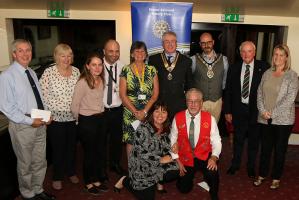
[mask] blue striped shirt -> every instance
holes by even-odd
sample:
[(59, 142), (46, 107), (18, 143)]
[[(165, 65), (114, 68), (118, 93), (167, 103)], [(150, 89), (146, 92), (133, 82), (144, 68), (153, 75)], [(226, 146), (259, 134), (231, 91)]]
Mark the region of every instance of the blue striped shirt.
[[(1, 73), (0, 78), (0, 95), (1, 93), (0, 102), (0, 109), (8, 118), (10, 120), (16, 123), (30, 125), (33, 123), (33, 119), (24, 114), (30, 114), (32, 109), (37, 107), (37, 105), (35, 97), (29, 81), (25, 72), (26, 68), (25, 68), (15, 61), (8, 69)], [(31, 68), (27, 67), (30, 73), (33, 78), (38, 89), (41, 95), (41, 92), (39, 84), (38, 79), (35, 73)]]

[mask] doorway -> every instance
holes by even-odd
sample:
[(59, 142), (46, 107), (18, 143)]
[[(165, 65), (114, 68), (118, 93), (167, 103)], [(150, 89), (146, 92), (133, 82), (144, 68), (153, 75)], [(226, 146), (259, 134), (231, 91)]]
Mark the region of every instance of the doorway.
[(14, 34), (16, 38), (23, 38), (28, 40), (31, 42), (33, 51), (33, 58), (31, 63), (32, 67), (36, 72), (39, 78), (46, 67), (53, 63), (53, 51), (56, 45), (60, 43), (66, 43), (72, 48), (74, 55), (74, 61), (73, 65), (78, 68), (81, 69), (84, 64), (88, 52), (95, 51), (102, 53), (105, 41), (109, 39), (115, 39), (116, 36), (115, 31), (115, 20), (72, 20), (50, 19), (13, 19)]
[(255, 43), (257, 48), (256, 58), (271, 63), (273, 47), (279, 44), (284, 43), (285, 36), (288, 27), (284, 26), (260, 25), (231, 24), (215, 23), (192, 23), (191, 40), (191, 45), (190, 54), (193, 55), (196, 53), (200, 53), (201, 51), (199, 44), (199, 39), (200, 35), (204, 32), (210, 32), (215, 40), (215, 45), (214, 47), (216, 52), (224, 54), (228, 59), (229, 64), (235, 63), (241, 59), (239, 52), (239, 48), (240, 44), (244, 41), (249, 40)]

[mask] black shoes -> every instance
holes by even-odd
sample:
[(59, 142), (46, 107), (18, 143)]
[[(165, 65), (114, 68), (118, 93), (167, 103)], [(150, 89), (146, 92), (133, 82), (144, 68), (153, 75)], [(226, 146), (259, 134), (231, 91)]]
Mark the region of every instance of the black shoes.
[(161, 194), (163, 194), (167, 193), (167, 190), (163, 189), (159, 190), (161, 189), (157, 189), (157, 192)]
[(86, 192), (94, 196), (96, 196), (100, 195), (100, 191), (96, 188), (98, 187), (93, 186), (89, 188), (86, 186), (85, 185), (84, 189)]
[(115, 185), (114, 187), (114, 192), (116, 193), (120, 193), (120, 192), (122, 188), (117, 188)]
[(56, 200), (56, 197), (53, 195), (49, 194), (45, 192), (41, 192), (43, 193), (37, 194), (34, 198), (34, 200)]
[(113, 171), (119, 175), (124, 175), (124, 170), (122, 168), (119, 164), (114, 164), (116, 165), (111, 165), (110, 168), (111, 171)]
[(94, 186), (96, 189), (102, 192), (108, 192), (109, 189), (108, 188), (105, 184), (101, 183), (99, 186), (95, 185)]
[(25, 200), (36, 200), (36, 199), (35, 195), (34, 197), (28, 198), (23, 197), (20, 199)]
[(237, 170), (238, 172), (239, 168), (236, 168), (231, 166), (227, 171), (227, 174), (232, 175), (234, 175), (236, 172)]

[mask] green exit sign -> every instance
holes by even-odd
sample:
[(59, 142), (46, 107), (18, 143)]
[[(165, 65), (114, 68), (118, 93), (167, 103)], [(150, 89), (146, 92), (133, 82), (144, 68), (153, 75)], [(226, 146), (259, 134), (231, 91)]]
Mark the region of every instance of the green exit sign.
[(48, 17), (66, 18), (70, 17), (69, 16), (69, 10), (66, 10), (64, 6), (64, 2), (54, 1), (50, 1), (48, 4), (48, 12), (47, 10)]
[(222, 14), (221, 19), (222, 22), (244, 22), (244, 15), (236, 14)]

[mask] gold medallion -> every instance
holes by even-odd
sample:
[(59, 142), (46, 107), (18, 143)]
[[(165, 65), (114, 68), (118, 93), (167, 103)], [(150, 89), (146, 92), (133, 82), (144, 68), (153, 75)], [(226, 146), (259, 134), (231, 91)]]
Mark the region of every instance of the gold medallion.
[(214, 73), (212, 69), (213, 68), (208, 68), (207, 75), (207, 77), (211, 79), (212, 78), (214, 77)]
[(163, 53), (161, 53), (161, 57), (165, 68), (169, 73), (168, 72), (167, 78), (168, 80), (172, 80), (173, 79), (173, 75), (171, 73), (174, 69), (176, 65), (179, 55), (179, 53), (177, 52), (174, 60), (169, 66), (169, 63), (167, 62), (166, 55)]

